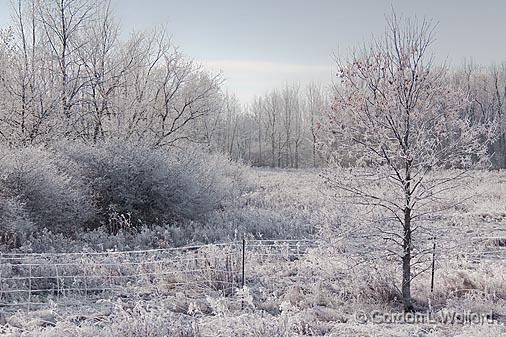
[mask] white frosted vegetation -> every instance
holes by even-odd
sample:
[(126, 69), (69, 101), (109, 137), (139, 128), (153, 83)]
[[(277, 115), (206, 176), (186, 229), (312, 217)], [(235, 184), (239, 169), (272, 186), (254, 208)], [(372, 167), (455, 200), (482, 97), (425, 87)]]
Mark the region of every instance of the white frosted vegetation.
[[(291, 218), (274, 225), (290, 229), (296, 223), (303, 223), (307, 226), (318, 224), (318, 230), (313, 229), (320, 244), (298, 260), (285, 259), (278, 255), (267, 258), (260, 255), (247, 256), (247, 292), (230, 297), (221, 297), (216, 293), (189, 298), (177, 293), (134, 300), (122, 299), (120, 303), (104, 305), (87, 303), (86, 298), (81, 298), (83, 305), (78, 307), (58, 307), (40, 312), (20, 313), (8, 318), (14, 336), (146, 336), (180, 335), (185, 336), (290, 336), (304, 335), (329, 336), (404, 336), (414, 334), (422, 336), (502, 336), (505, 326), (487, 325), (482, 326), (418, 324), (360, 324), (355, 317), (355, 311), (373, 312), (373, 310), (401, 312), (402, 306), (398, 275), (401, 267), (398, 261), (375, 253), (375, 239), (348, 237), (354, 232), (340, 232), (344, 228), (359, 226), (355, 221), (358, 210), (343, 206), (327, 195), (333, 191), (323, 186), (317, 171), (278, 171), (259, 169), (247, 169), (244, 174), (254, 182), (248, 193), (242, 195), (237, 204), (226, 207), (223, 212), (230, 213), (230, 219), (244, 207), (256, 209), (248, 223), (262, 222), (257, 214), (269, 214), (281, 211), (293, 214)], [(475, 250), (487, 248), (488, 242), (472, 241), (472, 237), (491, 235), (490, 227), (504, 228), (504, 210), (494, 206), (505, 197), (497, 191), (504, 191), (504, 172), (474, 172), (472, 180), (478, 193), (462, 204), (445, 212), (435, 221), (441, 230), (442, 236), (438, 238), (438, 254), (434, 294), (430, 295), (430, 272), (423, 273), (413, 281), (412, 296), (418, 308), (438, 312), (444, 309), (457, 311), (493, 312), (497, 320), (504, 323), (503, 318), (506, 313), (506, 287), (504, 257), (477, 260), (472, 254)], [(245, 225), (244, 218), (236, 219)], [(221, 230), (215, 226), (211, 231)], [(502, 249), (497, 245), (493, 250)]]
[[(457, 68), (437, 63), (431, 52), (435, 30), (430, 20), (403, 20), (392, 14), (387, 20), (386, 34), (337, 62), (337, 83), (301, 85), (294, 83), (260, 94), (247, 106), (222, 88), (223, 76), (208, 71), (181, 51), (164, 28), (124, 35), (108, 0), (12, 0), (10, 26), (0, 30), (0, 334), (8, 336), (116, 337), (179, 336), (504, 336), (506, 319), (506, 237), (506, 172), (495, 169), (506, 168), (506, 65), (483, 67), (468, 65)], [(440, 322), (372, 322), (376, 312), (385, 319), (406, 314), (489, 313), (492, 324), (444, 324)], [(433, 292), (431, 274), (432, 261), (435, 269)]]

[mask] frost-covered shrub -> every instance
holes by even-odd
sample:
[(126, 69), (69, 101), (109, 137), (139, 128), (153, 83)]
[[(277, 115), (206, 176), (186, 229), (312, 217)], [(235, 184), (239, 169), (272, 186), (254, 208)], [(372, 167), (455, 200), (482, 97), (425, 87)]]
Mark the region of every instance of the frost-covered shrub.
[(80, 233), (78, 238), (73, 239), (61, 234), (52, 233), (45, 230), (34, 233), (26, 238), (23, 245), (19, 247), (19, 251), (26, 252), (48, 252), (53, 253), (76, 252), (99, 252), (111, 250), (116, 251), (123, 251), (162, 248), (177, 246), (187, 243), (189, 239), (178, 241), (174, 240), (173, 227), (152, 226), (150, 227), (144, 226), (136, 232), (130, 232), (121, 230), (114, 234), (109, 233), (104, 227), (101, 227)]
[(26, 234), (33, 230), (34, 225), (30, 220), (21, 202), (16, 198), (2, 196), (0, 193), (0, 250), (2, 250), (2, 246), (8, 248), (16, 247), (21, 244)]
[[(322, 242), (318, 247), (309, 250), (305, 256), (298, 263), (298, 270), (303, 270), (305, 275), (315, 275), (322, 284), (313, 281), (308, 283), (314, 288), (311, 292), (315, 294), (322, 293), (319, 297), (325, 299), (320, 303), (316, 303), (314, 299), (318, 299), (318, 296), (314, 296), (312, 301), (317, 304), (334, 306), (339, 303), (344, 304), (358, 303), (362, 305), (395, 305), (401, 297), (397, 286), (398, 281), (394, 276), (398, 267), (396, 263), (371, 256), (351, 254), (343, 251), (343, 246)], [(311, 299), (307, 296), (308, 291), (305, 291), (305, 300)], [(327, 302), (335, 301), (333, 304)]]
[[(79, 252), (98, 251), (93, 247), (101, 247), (101, 242), (108, 241), (112, 241), (103, 231), (96, 233), (92, 238), (88, 238), (89, 233), (81, 233), (76, 237), (71, 237), (62, 233), (55, 233), (51, 232), (46, 229), (42, 229), (26, 235), (22, 245), (17, 249), (19, 252), (30, 253), (72, 253)], [(95, 239), (94, 245), (89, 244), (91, 239)], [(112, 242), (110, 246), (115, 246)]]
[(3, 212), (5, 217), (13, 219), (18, 223), (19, 228), (10, 228), (20, 233), (26, 233), (28, 221), (34, 224), (34, 229), (47, 228), (52, 231), (70, 234), (75, 232), (84, 223), (93, 217), (94, 211), (91, 199), (84, 186), (77, 175), (68, 171), (72, 168), (62, 157), (43, 148), (6, 149), (2, 148), (0, 152), (0, 192), (3, 199), (4, 208), (9, 210)]
[(239, 180), (237, 167), (225, 158), (210, 155), (191, 149), (179, 150), (175, 149), (169, 150), (153, 149), (146, 146), (111, 141), (94, 146), (72, 143), (59, 144), (56, 149), (81, 167), (84, 180), (93, 192), (98, 215), (90, 227), (108, 225), (111, 231), (115, 232), (123, 227), (118, 225), (118, 218), (124, 217), (120, 223), (136, 228), (144, 224), (152, 225), (178, 222), (184, 219), (202, 219), (205, 214), (227, 202), (237, 190), (235, 185)]
[[(196, 337), (200, 335), (196, 326), (189, 318), (182, 315), (177, 315), (163, 308), (156, 310), (146, 308), (143, 304), (137, 304), (131, 308), (128, 304), (124, 307), (120, 304), (115, 305), (111, 314), (107, 316), (98, 317), (99, 323), (90, 319), (76, 325), (76, 321), (66, 320), (62, 317), (57, 322), (54, 313), (46, 313), (43, 317), (28, 319), (24, 317), (18, 321), (16, 325), (22, 325), (25, 331), (21, 329), (16, 329), (7, 336), (40, 337), (138, 337), (164, 337), (168, 336), (175, 337)], [(86, 318), (82, 315), (81, 319)]]

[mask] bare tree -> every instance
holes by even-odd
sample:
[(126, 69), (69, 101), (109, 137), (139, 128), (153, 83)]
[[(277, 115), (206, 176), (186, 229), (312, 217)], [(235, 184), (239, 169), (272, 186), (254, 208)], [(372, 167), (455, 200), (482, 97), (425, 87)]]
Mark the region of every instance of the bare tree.
[(500, 66), (493, 66), (491, 70), (491, 74), (493, 86), (493, 94), (495, 105), (495, 117), (499, 125), (499, 134), (496, 143), (496, 159), (498, 163), (498, 167), (506, 168), (506, 64), (504, 63)]
[(263, 104), (265, 120), (266, 128), (270, 145), (271, 159), (271, 166), (274, 167), (279, 166), (280, 154), (280, 146), (281, 148), (279, 131), (280, 99), (281, 101), (278, 91), (274, 91), (267, 95), (264, 99)]
[(489, 151), (492, 155), (492, 163), (496, 168), (506, 168), (506, 120), (505, 115), (506, 107), (505, 103), (506, 95), (506, 64), (494, 65), (490, 67), (477, 66), (472, 63), (468, 62), (452, 76), (455, 84), (464, 90), (469, 97), (471, 102), (466, 110), (466, 114), (476, 123), (487, 123), (491, 120), (496, 121), (498, 125), (498, 136), (495, 142), (490, 146)]
[(299, 168), (301, 160), (301, 155), (302, 147), (305, 136), (305, 126), (304, 106), (303, 97), (301, 97), (299, 84), (293, 88), (293, 95), (294, 97), (292, 101), (293, 117), (293, 136), (294, 152), (293, 167)]
[[(418, 273), (411, 269), (419, 260), (412, 258), (425, 251), (417, 246), (416, 233), (422, 232), (421, 224), (430, 214), (451, 206), (455, 200), (443, 201), (445, 194), (462, 183), (468, 169), (481, 165), (488, 159), (487, 148), (493, 135), (493, 127), (462, 116), (469, 101), (465, 94), (457, 88), (451, 86), (446, 65), (436, 65), (429, 52), (433, 39), (434, 25), (425, 20), (421, 22), (399, 19), (393, 14), (388, 20), (386, 35), (352, 56), (348, 63), (337, 61), (340, 83), (336, 86), (332, 112), (322, 134), (332, 155), (333, 163), (338, 167), (349, 166), (349, 170), (332, 170), (327, 176), (329, 182), (340, 190), (343, 198), (348, 202), (384, 210), (386, 216), (374, 227), (385, 240), (384, 247), (399, 258), (402, 266), (402, 298), (405, 310), (412, 311), (411, 280)], [(444, 170), (439, 174), (436, 170)]]
[(311, 144), (311, 153), (312, 163), (313, 167), (317, 167), (317, 157), (318, 139), (317, 135), (321, 118), (325, 115), (325, 112), (329, 110), (330, 106), (325, 90), (322, 86), (315, 83), (312, 83), (308, 85), (306, 93), (306, 108), (308, 112), (309, 131)]
[(262, 139), (263, 131), (263, 122), (262, 103), (262, 99), (257, 97), (256, 97), (250, 109), (254, 119), (254, 125), (256, 129), (256, 135), (255, 137), (257, 141), (258, 151), (258, 162), (257, 160), (258, 165), (263, 165), (262, 148), (263, 137)]
[(191, 127), (193, 122), (219, 110), (217, 105), (221, 100), (220, 86), (222, 81), (220, 74), (214, 75), (208, 73), (199, 65), (192, 61), (185, 58), (170, 41), (165, 30), (158, 30), (148, 36), (142, 34), (134, 37), (128, 45), (127, 53), (131, 55), (133, 65), (129, 65), (129, 70), (125, 80), (126, 85), (122, 92), (123, 108), (117, 117), (118, 133), (123, 133), (122, 137), (145, 140), (157, 147), (169, 146), (181, 140), (192, 140), (186, 130)]
[(100, 7), (100, 2), (93, 0), (36, 0), (36, 7), (38, 11), (37, 19), (40, 21), (43, 34), (44, 41), (48, 48), (48, 54), (51, 60), (56, 61), (56, 68), (53, 72), (59, 76), (59, 86), (60, 108), (62, 116), (65, 118), (65, 132), (69, 134), (77, 121), (73, 116), (72, 109), (77, 102), (79, 94), (87, 81), (82, 77), (83, 65), (78, 57), (78, 51), (88, 42), (83, 33), (84, 29), (93, 22)]
[(87, 80), (83, 88), (79, 115), (82, 121), (80, 130), (76, 130), (83, 139), (91, 139), (95, 143), (106, 138), (111, 118), (115, 113), (115, 97), (120, 95), (119, 91), (126, 85), (125, 79), (133, 64), (134, 56), (127, 52), (123, 53), (119, 50), (119, 27), (113, 17), (109, 2), (107, 2), (102, 12), (98, 13), (92, 25), (87, 26), (84, 30), (90, 39), (77, 50), (79, 61), (83, 65), (82, 76)]
[(0, 58), (6, 66), (0, 72), (0, 87), (4, 94), (0, 99), (0, 120), (4, 141), (15, 143), (47, 142), (63, 137), (95, 142), (108, 138), (120, 138), (147, 142), (157, 147), (169, 146), (183, 140), (198, 141), (204, 139), (191, 129), (198, 128), (200, 119), (220, 111), (222, 102), (221, 75), (209, 73), (199, 65), (182, 54), (172, 43), (165, 29), (157, 29), (147, 34), (135, 34), (124, 43), (119, 38), (119, 29), (107, 0), (12, 0), (13, 28), (3, 33), (0, 49)]

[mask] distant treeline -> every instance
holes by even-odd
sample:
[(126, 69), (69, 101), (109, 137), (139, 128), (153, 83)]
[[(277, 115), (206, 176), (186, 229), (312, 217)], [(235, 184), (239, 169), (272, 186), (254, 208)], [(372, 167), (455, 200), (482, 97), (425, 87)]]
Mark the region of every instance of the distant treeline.
[[(163, 29), (134, 33), (127, 39), (122, 40), (118, 23), (107, 0), (64, 0), (60, 1), (38, 0), (12, 1), (12, 24), (0, 31), (0, 142), (12, 146), (45, 144), (64, 139), (73, 139), (93, 143), (109, 139), (117, 139), (148, 144), (155, 148), (181, 145), (185, 142), (199, 143), (213, 151), (219, 151), (257, 166), (288, 167), (292, 168), (321, 166), (325, 164), (326, 156), (318, 151), (318, 130), (332, 108), (334, 91), (332, 85), (316, 84), (305, 86), (290, 84), (257, 98), (247, 106), (240, 103), (235, 97), (223, 91), (221, 75), (211, 73), (184, 55), (172, 44), (168, 33)], [(505, 110), (506, 106), (506, 64), (487, 67), (476, 67), (468, 64), (454, 71), (453, 84), (466, 92), (470, 101), (467, 110), (462, 112), (463, 117), (470, 117), (476, 123), (485, 123), (492, 119), (501, 121), (498, 139), (490, 149), (493, 154), (493, 168), (506, 168)]]

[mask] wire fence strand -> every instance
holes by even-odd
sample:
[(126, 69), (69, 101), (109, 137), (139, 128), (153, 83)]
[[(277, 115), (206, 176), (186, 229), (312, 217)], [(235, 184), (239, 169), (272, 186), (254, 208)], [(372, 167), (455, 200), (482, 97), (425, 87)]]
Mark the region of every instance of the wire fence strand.
[[(0, 308), (30, 309), (72, 302), (73, 297), (85, 297), (90, 300), (113, 299), (120, 297), (131, 297), (148, 295), (155, 296), (172, 295), (180, 293), (190, 297), (204, 296), (212, 292), (218, 292), (225, 296), (231, 296), (242, 286), (243, 278), (256, 279), (262, 277), (266, 281), (271, 275), (262, 275), (262, 267), (277, 266), (281, 261), (292, 262), (304, 258), (310, 249), (320, 247), (320, 243), (312, 240), (249, 240), (215, 244), (162, 249), (127, 251), (64, 253), (0, 253)], [(451, 259), (471, 262), (506, 258), (506, 250), (501, 247), (490, 247), (482, 250), (462, 251), (452, 254)], [(361, 251), (339, 252), (342, 258), (356, 259), (365, 258)], [(437, 265), (450, 258), (448, 254), (437, 254)], [(287, 275), (286, 278), (298, 278), (298, 275)], [(378, 254), (375, 259), (385, 258)], [(428, 256), (425, 262), (431, 262)]]

